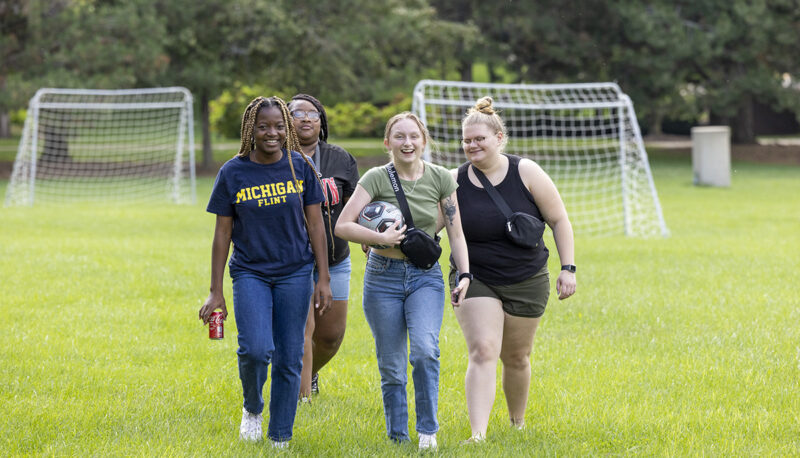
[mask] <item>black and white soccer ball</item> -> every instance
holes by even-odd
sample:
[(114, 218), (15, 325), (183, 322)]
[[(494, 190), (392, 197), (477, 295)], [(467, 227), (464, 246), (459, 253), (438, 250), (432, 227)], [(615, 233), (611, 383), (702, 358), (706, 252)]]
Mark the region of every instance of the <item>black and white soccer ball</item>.
[[(398, 227), (404, 226), (404, 219), (401, 210), (396, 206), (391, 203), (383, 201), (376, 201), (368, 204), (361, 211), (358, 218), (358, 224), (371, 230), (379, 232), (383, 232), (390, 227), (397, 221), (401, 221)], [(370, 245), (371, 247), (380, 249), (389, 248), (387, 245)]]

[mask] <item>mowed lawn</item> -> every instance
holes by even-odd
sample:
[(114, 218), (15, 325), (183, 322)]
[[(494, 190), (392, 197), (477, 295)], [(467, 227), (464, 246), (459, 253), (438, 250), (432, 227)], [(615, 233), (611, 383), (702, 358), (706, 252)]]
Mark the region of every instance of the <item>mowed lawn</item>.
[[(800, 172), (800, 167), (759, 165), (734, 162), (730, 189), (694, 187), (688, 159), (660, 158), (651, 162), (670, 238), (577, 237), (578, 293), (563, 303), (553, 296), (538, 332), (532, 356), (533, 376), (524, 432), (509, 428), (504, 398), (499, 390), (489, 429), (489, 442), (475, 448), (458, 445), (470, 433), (464, 395), (465, 345), (449, 304), (441, 336), (441, 358), (439, 454), (447, 456), (636, 455), (788, 456), (800, 454)], [(179, 455), (239, 456), (272, 454), (268, 443), (244, 444), (237, 439), (242, 404), (236, 361), (236, 325), (229, 317), (223, 341), (210, 341), (196, 314), (208, 291), (213, 217), (204, 211), (213, 178), (200, 178), (197, 206), (97, 207), (76, 205), (0, 209), (0, 336), (0, 430), (3, 455)], [(320, 393), (311, 405), (299, 406), (291, 448), (284, 455), (311, 456), (416, 455), (416, 443), (397, 447), (386, 439), (373, 342), (360, 306), (364, 256), (354, 250), (348, 330), (339, 354), (320, 374)], [(550, 238), (552, 283), (557, 275), (558, 260)], [(226, 300), (233, 311), (229, 279), (226, 272)], [(412, 436), (415, 440), (412, 394), (410, 399)]]

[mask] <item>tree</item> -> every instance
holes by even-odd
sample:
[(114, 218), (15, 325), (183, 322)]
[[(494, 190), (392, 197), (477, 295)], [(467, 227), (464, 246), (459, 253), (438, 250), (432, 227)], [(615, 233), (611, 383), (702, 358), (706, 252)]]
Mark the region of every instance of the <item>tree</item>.
[(281, 2), (263, 2), (255, 0), (155, 0), (156, 11), (165, 22), (168, 33), (164, 41), (164, 47), (169, 63), (168, 70), (160, 77), (163, 85), (181, 85), (190, 89), (199, 103), (203, 144), (202, 167), (209, 168), (213, 162), (209, 117), (209, 102), (215, 98), (236, 81), (260, 78), (271, 64), (250, 58), (254, 51), (252, 42), (266, 43), (266, 49), (281, 49), (285, 17), (280, 8)]
[(166, 68), (166, 60), (160, 45), (165, 30), (146, 0), (132, 0), (125, 2), (90, 0), (23, 0), (11, 4), (4, 2), (0, 5), (0, 18), (4, 25), (1, 37), (3, 63), (0, 69), (0, 112), (23, 107), (38, 87), (80, 87), (103, 88), (133, 87), (147, 80), (151, 80)]

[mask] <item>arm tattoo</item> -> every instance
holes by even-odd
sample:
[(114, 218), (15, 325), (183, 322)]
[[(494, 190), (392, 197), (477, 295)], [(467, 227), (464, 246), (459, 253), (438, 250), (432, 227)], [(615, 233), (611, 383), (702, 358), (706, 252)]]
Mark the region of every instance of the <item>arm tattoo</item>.
[(456, 212), (456, 205), (454, 201), (453, 201), (451, 197), (447, 197), (444, 204), (443, 209), (449, 225), (453, 225)]

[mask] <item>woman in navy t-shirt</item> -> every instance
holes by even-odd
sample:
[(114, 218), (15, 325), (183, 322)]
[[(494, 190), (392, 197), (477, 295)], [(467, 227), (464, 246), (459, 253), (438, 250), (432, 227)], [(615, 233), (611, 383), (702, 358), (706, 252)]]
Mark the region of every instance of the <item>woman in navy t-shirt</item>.
[(275, 447), (285, 447), (291, 438), (300, 386), (305, 324), (312, 294), (311, 277), (315, 262), (320, 278), (313, 289), (313, 301), (323, 311), (332, 305), (325, 230), (320, 205), (324, 200), (321, 185), (311, 163), (302, 153), (285, 103), (278, 97), (258, 97), (247, 106), (242, 119), (242, 144), (238, 154), (223, 165), (218, 173), (206, 211), (217, 215), (213, 243), (210, 293), (198, 315), (205, 323), (216, 308), (228, 316), (223, 293), (223, 273), (231, 242), (234, 250), (229, 262), (239, 346), (237, 353), (244, 400), (240, 439), (257, 441), (262, 437), (263, 386), (267, 378), (267, 366), (272, 363), (268, 435)]

